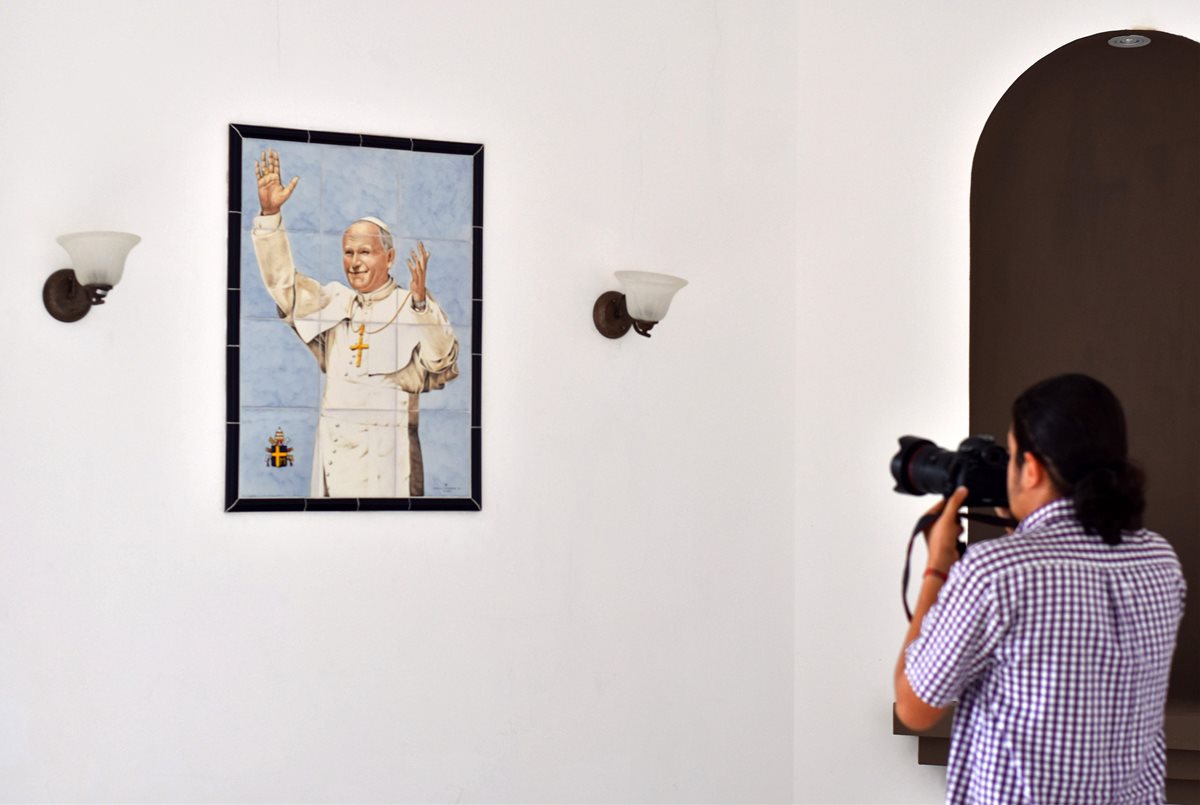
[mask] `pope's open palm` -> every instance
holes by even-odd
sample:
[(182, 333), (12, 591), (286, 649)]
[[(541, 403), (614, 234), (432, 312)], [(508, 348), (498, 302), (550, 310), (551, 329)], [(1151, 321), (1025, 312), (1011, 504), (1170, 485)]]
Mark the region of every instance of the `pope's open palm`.
[(255, 168), (261, 212), (264, 216), (277, 214), (296, 188), (300, 177), (293, 177), (289, 184), (285, 186), (281, 183), (280, 172), (280, 161), (278, 152), (273, 149), (263, 153), (261, 159), (255, 161)]

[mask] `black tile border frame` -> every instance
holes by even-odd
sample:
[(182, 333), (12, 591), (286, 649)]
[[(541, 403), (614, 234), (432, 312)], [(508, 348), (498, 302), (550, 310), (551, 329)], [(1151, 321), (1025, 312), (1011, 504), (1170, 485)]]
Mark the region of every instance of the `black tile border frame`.
[(479, 355), (482, 354), (483, 335), (482, 328), (483, 330), (482, 299), (476, 299), (472, 301), (472, 318), (473, 324), (471, 353)]
[(226, 510), (242, 512), (252, 511), (263, 512), (306, 511), (306, 499), (298, 498), (243, 498), (237, 500), (234, 506), (228, 506)]
[[(481, 427), (481, 385), (479, 380), (482, 369), (482, 354), (474, 353), (470, 357), (474, 382), (471, 392), (471, 428), (477, 428)], [(473, 467), (476, 462), (474, 460), (474, 444), (473, 447)]]
[(480, 144), (474, 153), (473, 174), (474, 195), (473, 218), (473, 227), (482, 230), (484, 223), (484, 147)]
[(238, 485), (237, 468), (239, 448), (239, 425), (234, 422), (226, 422), (226, 441), (225, 448), (226, 467), (225, 490), (225, 502), (224, 507), (226, 511), (230, 511), (238, 502)]
[(472, 300), (482, 300), (483, 296), (482, 258), (483, 254), (483, 226), (472, 226), (472, 256), (473, 260), (472, 275)]
[[(240, 169), (242, 152), (242, 140), (244, 136), (235, 126), (231, 125), (228, 132), (230, 157), (227, 176), (228, 184), (228, 209), (232, 215), (234, 211), (241, 211), (241, 173)], [(240, 166), (238, 170), (233, 169), (235, 165)]]
[[(236, 341), (225, 346), (226, 356), (226, 375), (227, 387), (225, 420), (227, 424), (240, 425), (240, 413), (240, 347)], [(236, 462), (231, 466), (227, 466), (227, 470), (236, 473)], [(235, 335), (241, 327), (237, 327), (234, 331)]]
[(474, 493), (472, 496), (474, 504), (477, 510), (482, 508), (481, 491), (482, 468), (481, 464), (476, 458), (481, 453), (481, 427), (477, 426), (472, 426), (471, 431), (471, 447), (473, 459), (472, 464), (472, 486)]
[[(235, 123), (229, 125), (227, 257), (225, 512), (332, 511), (481, 511), (482, 443), (481, 427), (483, 271), (484, 148), (483, 144), (285, 128)], [(470, 429), (471, 492), (469, 496), (438, 498), (239, 498), (240, 358), (241, 231), (243, 220), (241, 175), (244, 138), (448, 154), (473, 157), (472, 249), (472, 288), (471, 323), (472, 342), (465, 358), (472, 366)]]
[[(240, 254), (241, 246), (241, 212), (230, 211), (228, 215), (227, 230), (227, 290), (239, 290), (241, 282)], [(240, 198), (237, 203), (240, 205)]]
[(303, 500), (305, 504), (304, 511), (359, 511), (359, 499), (353, 498), (308, 498)]
[[(231, 346), (240, 344), (240, 289), (230, 288), (227, 291), (227, 329), (226, 344), (227, 348)], [(227, 422), (230, 420), (227, 410)]]

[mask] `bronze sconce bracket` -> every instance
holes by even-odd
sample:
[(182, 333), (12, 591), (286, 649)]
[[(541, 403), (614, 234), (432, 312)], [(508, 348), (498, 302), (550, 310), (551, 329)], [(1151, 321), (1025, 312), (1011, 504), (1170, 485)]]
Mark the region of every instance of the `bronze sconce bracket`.
[(94, 305), (103, 304), (111, 285), (96, 284), (82, 285), (78, 283), (73, 269), (67, 268), (55, 271), (47, 278), (43, 288), (43, 302), (48, 312), (56, 319), (63, 322), (74, 322), (83, 318)]
[(594, 304), (593, 313), (593, 320), (597, 330), (607, 338), (614, 339), (624, 336), (631, 327), (640, 335), (650, 337), (649, 330), (658, 322), (646, 322), (632, 318), (628, 313), (625, 295), (617, 291), (609, 291), (600, 295)]

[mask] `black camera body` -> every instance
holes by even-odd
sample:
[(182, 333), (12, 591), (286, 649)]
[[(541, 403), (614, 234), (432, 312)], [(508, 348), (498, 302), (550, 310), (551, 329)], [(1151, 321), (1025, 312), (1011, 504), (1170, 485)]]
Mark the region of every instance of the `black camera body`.
[(909, 435), (899, 438), (900, 449), (891, 460), (891, 471), (896, 483), (895, 491), (912, 495), (935, 494), (947, 497), (959, 486), (966, 486), (970, 492), (964, 505), (968, 507), (1007, 507), (1007, 467), (1009, 456), (1007, 449), (998, 444), (991, 435), (975, 435), (963, 440), (955, 452), (939, 447), (931, 440)]

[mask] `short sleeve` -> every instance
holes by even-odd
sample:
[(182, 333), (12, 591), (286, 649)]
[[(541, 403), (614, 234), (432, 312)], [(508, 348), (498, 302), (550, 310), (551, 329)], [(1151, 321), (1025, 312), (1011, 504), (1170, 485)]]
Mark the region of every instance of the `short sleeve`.
[(919, 636), (906, 648), (905, 674), (915, 694), (932, 707), (943, 707), (957, 700), (968, 685), (985, 671), (1002, 632), (1002, 623), (993, 585), (977, 570), (969, 555), (955, 564), (935, 603), (925, 615)]

